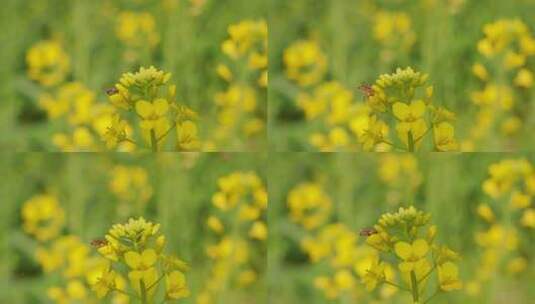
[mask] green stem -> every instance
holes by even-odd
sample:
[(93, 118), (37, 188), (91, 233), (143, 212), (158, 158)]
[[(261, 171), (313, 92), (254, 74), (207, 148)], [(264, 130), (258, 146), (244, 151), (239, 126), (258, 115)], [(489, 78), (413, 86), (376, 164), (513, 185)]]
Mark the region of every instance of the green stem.
[(140, 282), (141, 298), (142, 304), (148, 304), (147, 293), (147, 291), (143, 280), (140, 280)]
[(395, 283), (391, 282), (387, 280), (383, 280), (383, 283), (393, 286), (401, 290), (410, 291), (408, 292), (412, 291), (402, 286)]
[(137, 295), (130, 293), (120, 289), (114, 288), (110, 290), (117, 292), (118, 292), (127, 296), (134, 298), (140, 299)]
[(423, 304), (429, 303), (431, 299), (432, 299), (440, 292), (440, 288), (437, 288), (435, 292), (426, 300), (425, 300)]
[(411, 286), (413, 301), (415, 303), (419, 302), (419, 296), (418, 283), (414, 270), (413, 270), (410, 272)]
[(437, 265), (435, 263), (432, 268), (417, 282), (420, 283), (423, 281), (436, 269)]
[(162, 274), (158, 279), (157, 281), (156, 281), (151, 285), (147, 288), (147, 291), (149, 291), (154, 287), (164, 278), (165, 274)]
[(415, 144), (414, 139), (412, 133), (412, 131), (409, 131), (408, 134), (408, 146), (409, 152), (414, 152)]
[(157, 139), (158, 142), (165, 138), (172, 130), (176, 127), (177, 123), (174, 123), (172, 127), (171, 127), (161, 136)]
[(158, 141), (156, 137), (156, 135), (154, 129), (151, 129), (150, 133), (151, 143), (151, 147), (153, 152), (158, 152)]

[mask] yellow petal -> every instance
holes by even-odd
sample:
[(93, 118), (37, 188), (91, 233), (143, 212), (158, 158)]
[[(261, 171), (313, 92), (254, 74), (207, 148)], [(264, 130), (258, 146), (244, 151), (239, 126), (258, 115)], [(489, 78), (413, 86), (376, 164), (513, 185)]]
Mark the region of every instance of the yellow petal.
[(136, 111), (141, 117), (146, 118), (150, 117), (153, 113), (153, 105), (147, 101), (143, 100), (141, 100), (136, 103)]
[(154, 103), (153, 105), (156, 115), (161, 116), (166, 114), (169, 108), (167, 100), (163, 99), (157, 99)]
[(168, 279), (169, 285), (176, 287), (181, 287), (185, 286), (186, 281), (185, 276), (182, 272), (176, 271), (174, 271), (169, 274)]
[(143, 265), (147, 266), (145, 267), (149, 267), (151, 266), (155, 263), (157, 259), (157, 255), (154, 249), (148, 249), (144, 251), (143, 250), (142, 257)]
[(392, 106), (393, 113), (397, 119), (402, 120), (402, 121), (407, 119), (409, 116), (410, 111), (409, 110), (409, 106), (406, 104), (401, 102), (397, 102)]
[(426, 241), (422, 239), (417, 239), (419, 240), (414, 241), (412, 247), (414, 254), (419, 257), (422, 257), (426, 255), (429, 249), (429, 247)]
[(398, 256), (403, 259), (408, 259), (412, 254), (412, 246), (409, 244), (405, 242), (397, 242), (395, 245), (395, 251)]
[(418, 120), (411, 124), (411, 130), (413, 136), (413, 139), (416, 141), (420, 140), (427, 130), (427, 125), (424, 119), (418, 119)]
[(410, 110), (413, 117), (422, 117), (425, 112), (426, 105), (425, 104), (422, 100), (419, 100), (412, 102), (410, 106)]
[(138, 269), (141, 264), (141, 257), (139, 253), (132, 251), (128, 251), (130, 252), (126, 252), (124, 256), (126, 264), (131, 268), (134, 269)]
[(399, 263), (398, 267), (400, 271), (405, 273), (408, 272), (412, 271), (414, 267), (414, 263), (410, 262), (403, 262)]

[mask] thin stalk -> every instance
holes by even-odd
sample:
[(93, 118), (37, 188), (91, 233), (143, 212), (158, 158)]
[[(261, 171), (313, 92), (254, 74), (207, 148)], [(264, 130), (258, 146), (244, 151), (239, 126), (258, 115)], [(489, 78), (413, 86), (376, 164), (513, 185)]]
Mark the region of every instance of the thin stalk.
[(393, 286), (401, 290), (403, 290), (411, 292), (412, 291), (402, 286), (395, 283), (391, 282), (387, 280), (383, 280), (383, 283)]
[(415, 147), (415, 143), (412, 133), (412, 131), (409, 131), (408, 134), (408, 144), (409, 152), (414, 152)]
[(158, 152), (158, 141), (156, 137), (156, 135), (154, 129), (151, 129), (150, 133), (151, 141), (151, 147), (153, 152)]
[(147, 288), (147, 291), (149, 291), (153, 288), (163, 279), (165, 275), (163, 273), (158, 279), (157, 281), (156, 281), (151, 285)]
[(141, 298), (142, 304), (148, 304), (147, 294), (147, 290), (145, 286), (145, 284), (143, 280), (140, 280), (140, 282)]
[(419, 302), (419, 297), (418, 282), (414, 271), (413, 269), (410, 273), (411, 282), (411, 286), (413, 301), (414, 302), (416, 303)]
[(436, 269), (437, 265), (435, 263), (432, 268), (417, 282), (420, 283), (423, 281)]
[(163, 139), (176, 127), (177, 123), (174, 123), (172, 127), (171, 127), (161, 136), (156, 140), (159, 142)]
[(120, 289), (115, 288), (110, 290), (117, 292), (118, 292), (122, 294), (126, 295), (133, 298), (140, 299), (142, 299), (137, 296), (137, 295), (130, 293)]
[(437, 288), (433, 294), (427, 299), (422, 303), (424, 304), (429, 303), (431, 299), (432, 299), (439, 293), (440, 289), (441, 288)]

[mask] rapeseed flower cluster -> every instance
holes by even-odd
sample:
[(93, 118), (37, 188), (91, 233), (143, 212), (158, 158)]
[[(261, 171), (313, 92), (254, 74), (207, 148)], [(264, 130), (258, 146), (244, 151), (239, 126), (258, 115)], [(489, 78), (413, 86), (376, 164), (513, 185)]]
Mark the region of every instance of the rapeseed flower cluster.
[[(407, 208), (402, 207), (396, 212), (383, 214), (375, 225), (366, 240), (367, 244), (376, 250), (379, 258), (367, 268), (363, 282), (370, 292), (379, 286), (387, 285), (396, 287), (400, 291), (406, 292), (410, 294), (414, 303), (425, 303), (436, 294), (461, 289), (463, 285), (459, 277), (459, 270), (456, 262), (460, 259), (458, 254), (446, 246), (436, 242), (437, 227), (430, 224), (431, 215), (411, 206)], [(395, 274), (392, 279), (387, 276), (386, 267), (397, 264)], [(433, 274), (436, 279), (434, 292), (429, 293), (430, 280)]]
[(228, 37), (221, 45), (221, 50), (225, 56), (225, 60), (216, 67), (217, 74), (226, 84), (226, 89), (215, 94), (214, 100), (217, 107), (217, 128), (211, 142), (207, 143), (207, 150), (213, 150), (218, 145), (228, 145), (238, 148), (263, 132), (265, 128), (266, 101), (268, 78), (268, 28), (266, 20), (245, 20), (228, 26)]
[[(410, 68), (402, 69), (398, 68), (395, 73), (381, 75), (373, 85), (363, 85), (361, 88), (366, 98), (366, 103), (357, 102), (352, 91), (336, 81), (321, 82), (325, 73), (326, 59), (315, 41), (298, 41), (285, 50), (284, 59), (286, 74), (290, 79), (295, 81), (302, 87), (297, 95), (297, 105), (304, 113), (306, 119), (310, 121), (321, 121), (320, 130), (313, 132), (309, 138), (309, 143), (321, 151), (353, 150), (378, 151), (396, 150), (413, 152), (419, 150), (426, 138), (431, 138), (426, 146), (431, 146), (436, 151), (450, 151), (459, 149), (454, 134), (454, 127), (452, 123), (455, 119), (455, 114), (442, 107), (433, 104), (433, 86), (426, 85), (428, 76)], [(395, 129), (398, 141), (390, 139), (390, 129)], [(302, 63), (305, 57), (308, 63)]]
[[(164, 250), (166, 241), (165, 236), (161, 233), (159, 224), (155, 224), (141, 217), (136, 219), (130, 218), (126, 223), (113, 225), (108, 232), (97, 250), (108, 262), (108, 266), (97, 279), (92, 288), (99, 298), (103, 298), (110, 294), (127, 294), (143, 303), (158, 303), (162, 301), (178, 300), (189, 296), (190, 292), (186, 283), (185, 273), (188, 269), (188, 265), (176, 256), (164, 254)], [(116, 278), (122, 276), (123, 269), (128, 280), (127, 286), (123, 289), (116, 284)], [(163, 298), (156, 301), (160, 294), (157, 290), (165, 290)]]
[(249, 288), (262, 276), (265, 269), (265, 255), (268, 232), (266, 215), (268, 203), (267, 196), (267, 191), (260, 177), (253, 172), (235, 172), (222, 177), (218, 181), (218, 191), (212, 196), (212, 203), (215, 208), (206, 221), (207, 226), (215, 235), (215, 242), (206, 247), (206, 252), (211, 261), (210, 277), (197, 297), (197, 304), (204, 304), (216, 303), (218, 294), (230, 288)]
[[(173, 148), (179, 151), (185, 151), (196, 150), (200, 148), (200, 142), (198, 136), (198, 128), (195, 122), (197, 114), (186, 106), (176, 101), (176, 86), (168, 83), (171, 77), (171, 73), (166, 73), (151, 66), (147, 68), (141, 67), (138, 72), (123, 74), (117, 84), (112, 88), (108, 90), (109, 99), (117, 112), (103, 137), (109, 149), (115, 149), (120, 143), (128, 142), (140, 147), (146, 146), (154, 151), (162, 150), (171, 137), (174, 144)], [(129, 135), (128, 128), (129, 124), (128, 119), (134, 120), (137, 129)], [(141, 144), (141, 139), (145, 144)]]
[(532, 95), (532, 90), (534, 83), (534, 69), (531, 59), (535, 54), (535, 38), (526, 24), (518, 19), (502, 19), (485, 25), (483, 29), (484, 37), (477, 43), (477, 49), (480, 55), (479, 59), (472, 67), (472, 71), (481, 84), (481, 88), (471, 93), (471, 100), (477, 107), (475, 123), (470, 132), (470, 136), (464, 145), (467, 150), (471, 150), (479, 144), (487, 144), (503, 146), (512, 144), (508, 142), (501, 142), (497, 139), (496, 134), (505, 135), (508, 139), (518, 137), (525, 129), (530, 113), (530, 106), (526, 103)]
[(29, 49), (26, 55), (26, 60), (28, 75), (31, 79), (46, 87), (50, 87), (62, 83), (67, 77), (70, 71), (70, 58), (59, 41), (53, 40), (45, 40), (37, 43)]
[(529, 237), (535, 227), (535, 210), (532, 199), (535, 195), (535, 169), (532, 164), (525, 159), (506, 159), (489, 165), (489, 175), (482, 185), (483, 192), (489, 197), (489, 201), (480, 203), (475, 211), (483, 223), (484, 228), (475, 233), (475, 242), (481, 249), (481, 256), (473, 278), (467, 285), (467, 292), (472, 295), (478, 295), (484, 287), (497, 276), (520, 274), (529, 267), (530, 259), (526, 252), (529, 252)]
[(416, 192), (423, 181), (422, 173), (420, 172), (417, 158), (411, 154), (387, 154), (380, 157), (378, 162), (378, 175), (380, 180), (387, 186), (386, 191), (386, 200), (388, 203), (395, 204), (401, 201), (412, 201)]
[(143, 167), (118, 165), (112, 168), (108, 188), (116, 196), (118, 203), (118, 215), (125, 216), (135, 213), (142, 213), (146, 205), (153, 195), (153, 189), (151, 185), (147, 171)]
[[(371, 110), (367, 123), (355, 130), (364, 150), (372, 150), (379, 144), (386, 144), (396, 149), (412, 152), (420, 150), (428, 134), (432, 134), (430, 146), (436, 151), (450, 151), (458, 149), (458, 145), (454, 135), (454, 126), (450, 123), (455, 120), (455, 114), (440, 106), (433, 105), (433, 86), (427, 85), (428, 75), (420, 72), (415, 72), (411, 67), (403, 69), (398, 68), (394, 74), (382, 74), (371, 87), (366, 89), (367, 103)], [(389, 139), (390, 126), (394, 126), (397, 136), (397, 142)]]
[[(65, 212), (59, 204), (57, 197), (49, 194), (41, 194), (33, 197), (24, 203), (21, 213), (25, 232), (33, 236), (37, 241), (35, 253), (35, 259), (45, 274), (54, 278), (54, 285), (47, 288), (46, 294), (48, 299), (55, 303), (61, 304), (70, 303), (95, 303), (96, 299), (90, 291), (91, 285), (95, 283), (96, 277), (100, 276), (107, 264), (104, 259), (96, 255), (92, 255), (90, 246), (82, 241), (78, 236), (71, 234), (63, 234), (65, 216)], [(128, 297), (122, 294), (117, 294), (113, 299), (114, 303), (121, 304), (128, 304)], [(113, 283), (121, 288), (126, 284), (125, 280), (118, 275)]]

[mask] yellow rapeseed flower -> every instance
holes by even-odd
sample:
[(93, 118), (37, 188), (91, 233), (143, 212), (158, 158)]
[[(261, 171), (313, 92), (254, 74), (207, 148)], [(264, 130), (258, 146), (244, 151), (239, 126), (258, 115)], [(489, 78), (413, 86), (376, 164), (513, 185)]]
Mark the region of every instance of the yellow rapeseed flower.
[(55, 196), (46, 194), (34, 196), (24, 203), (22, 210), (23, 227), (26, 232), (36, 237), (37, 240), (42, 241), (46, 241), (56, 237), (62, 230), (65, 220), (65, 215), (64, 210), (60, 207), (58, 199)]
[(28, 68), (28, 73), (29, 77), (45, 86), (51, 86), (56, 85), (64, 81), (69, 71), (70, 65), (70, 61), (69, 57), (65, 52), (59, 42), (51, 40), (47, 40), (36, 43), (26, 54), (26, 61)]

